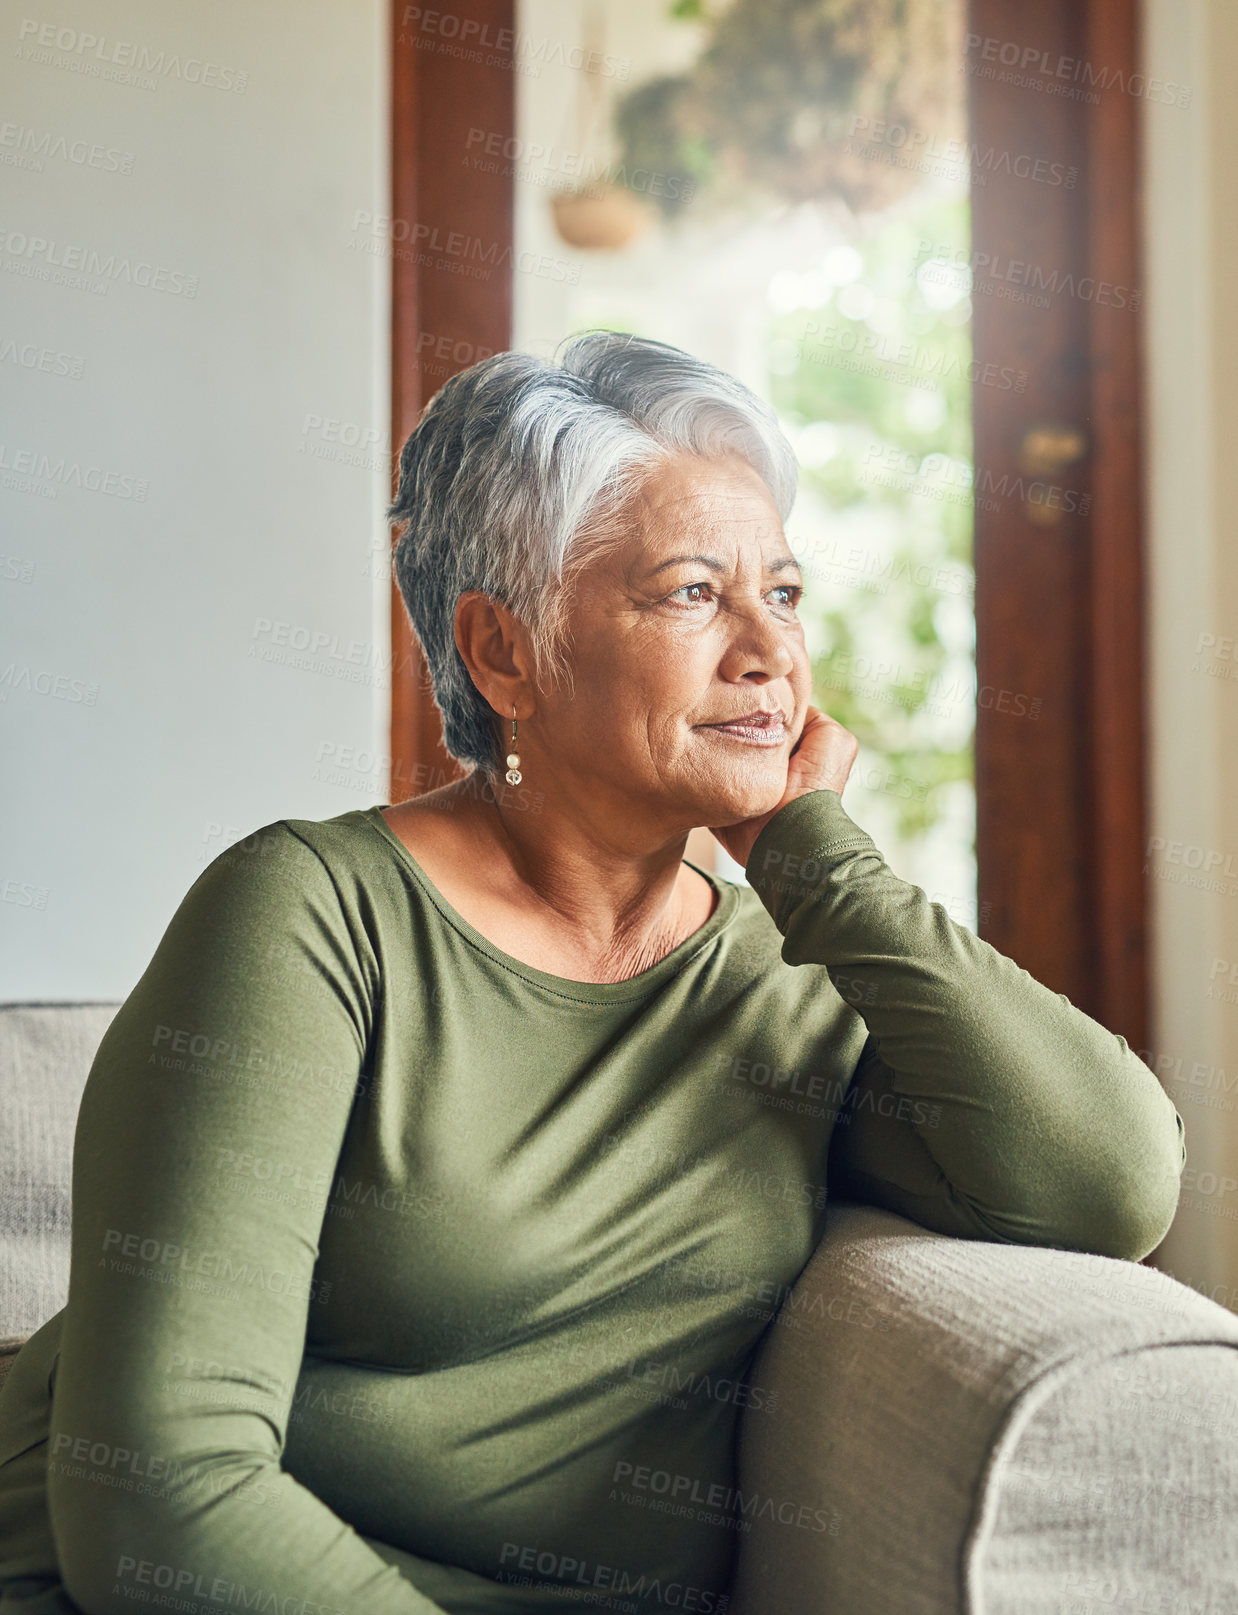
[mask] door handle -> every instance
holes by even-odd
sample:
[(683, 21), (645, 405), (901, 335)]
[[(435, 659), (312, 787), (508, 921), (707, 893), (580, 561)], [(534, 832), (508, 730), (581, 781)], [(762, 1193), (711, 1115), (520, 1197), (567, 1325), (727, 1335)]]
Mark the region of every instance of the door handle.
[(1019, 466), (1022, 474), (1034, 480), (1025, 492), (1024, 508), (1028, 519), (1035, 525), (1047, 527), (1060, 525), (1065, 511), (1084, 514), (1090, 504), (1090, 494), (1061, 487), (1059, 479), (1065, 470), (1085, 458), (1090, 446), (1086, 435), (1080, 428), (1054, 422), (1036, 424), (1025, 433), (1019, 447)]

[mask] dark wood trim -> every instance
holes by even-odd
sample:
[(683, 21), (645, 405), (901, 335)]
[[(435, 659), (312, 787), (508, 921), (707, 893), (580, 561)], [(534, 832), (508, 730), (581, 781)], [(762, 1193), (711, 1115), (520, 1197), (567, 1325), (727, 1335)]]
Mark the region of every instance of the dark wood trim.
[[(1090, 334), (1094, 500), (1091, 535), (1091, 690), (1093, 765), (1093, 864), (1096, 876), (1097, 1000), (1100, 1018), (1125, 1033), (1135, 1049), (1149, 1046), (1148, 882), (1142, 874), (1147, 842), (1146, 762), (1148, 697), (1145, 662), (1145, 538), (1142, 487), (1142, 322), (1113, 307), (1093, 307)], [(1098, 280), (1140, 289), (1144, 285), (1139, 223), (1141, 196), (1141, 103), (1134, 95), (1107, 93), (1090, 113), (1089, 263)], [(1088, 7), (1088, 59), (1117, 66), (1127, 78), (1139, 68), (1138, 7), (1095, 0)]]
[[(391, 225), (387, 233), (391, 256), (391, 441), (396, 455), (432, 395), (451, 375), (489, 353), (509, 348), (512, 337), (513, 179), (502, 162), (473, 166), (477, 143), (468, 139), (474, 129), (505, 139), (515, 133), (514, 0), (466, 0), (451, 13), (432, 12), (393, 0), (391, 15)], [(398, 590), (393, 585), (391, 603), (392, 662), (389, 801), (398, 802), (456, 778), (461, 771), (445, 750), (424, 661)], [(463, 38), (420, 23), (446, 15), (468, 24)]]
[[(1045, 524), (1019, 496), (976, 500), (977, 680), (982, 693), (976, 734), (977, 848), (983, 933), (995, 946), (1138, 1048), (1148, 1047), (1147, 885), (1142, 873), (1146, 800), (1140, 389), (1137, 99), (1122, 87), (1138, 56), (1134, 0), (969, 0), (969, 34), (1018, 48), (1033, 84), (1003, 82), (1000, 58), (989, 73), (969, 71), (971, 138), (977, 153), (994, 155), (973, 186), (973, 250), (987, 263), (1033, 265), (1056, 286), (1045, 309), (998, 295), (995, 279), (974, 297), (977, 382), (974, 390), (975, 460), (991, 488), (1028, 480), (1028, 431), (1046, 425), (1080, 433), (1085, 457), (1045, 478), (1068, 491), (1060, 518)], [(1105, 74), (1097, 103), (1053, 93), (1055, 76), (1040, 64), (1087, 62), (1080, 90)], [(1012, 172), (1019, 156), (1078, 170), (1074, 184), (1037, 182)], [(1026, 373), (1025, 389), (1002, 392), (983, 381), (989, 362)], [(968, 69), (985, 61), (973, 45)]]

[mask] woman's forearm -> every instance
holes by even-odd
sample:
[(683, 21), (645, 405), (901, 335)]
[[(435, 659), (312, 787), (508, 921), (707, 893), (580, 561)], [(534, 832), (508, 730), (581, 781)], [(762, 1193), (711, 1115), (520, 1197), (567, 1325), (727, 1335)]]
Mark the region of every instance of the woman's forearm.
[(950, 917), (918, 887), (894, 876), (872, 841), (847, 815), (837, 792), (821, 790), (796, 798), (781, 810), (756, 839), (747, 876), (785, 939), (781, 956), (791, 965), (821, 964), (871, 1033), (853, 1081), (854, 1101), (841, 1114), (830, 1159), (847, 1187), (947, 1232), (1080, 1249), (1136, 1260), (1159, 1243), (1173, 1218), (1184, 1157), (1181, 1119), (1155, 1077), (1127, 1044)]

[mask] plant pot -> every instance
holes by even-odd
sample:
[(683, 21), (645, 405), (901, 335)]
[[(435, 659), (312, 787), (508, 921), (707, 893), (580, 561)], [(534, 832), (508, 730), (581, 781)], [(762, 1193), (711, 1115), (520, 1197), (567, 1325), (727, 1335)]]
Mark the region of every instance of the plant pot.
[(555, 227), (561, 239), (568, 245), (581, 250), (622, 250), (645, 234), (654, 222), (656, 211), (650, 203), (624, 188), (605, 183), (557, 192), (550, 198)]

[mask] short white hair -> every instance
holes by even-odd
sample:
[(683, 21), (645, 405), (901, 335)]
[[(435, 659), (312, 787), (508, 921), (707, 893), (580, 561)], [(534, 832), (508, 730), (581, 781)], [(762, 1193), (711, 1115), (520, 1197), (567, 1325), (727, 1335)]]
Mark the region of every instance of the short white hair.
[(455, 606), (463, 592), (479, 589), (506, 606), (528, 630), (539, 682), (572, 684), (568, 660), (571, 580), (616, 537), (613, 519), (633, 496), (651, 469), (670, 455), (741, 456), (760, 474), (784, 523), (794, 502), (798, 474), (794, 453), (769, 405), (727, 372), (668, 344), (603, 329), (571, 338), (552, 362), (518, 351), (501, 352), (455, 375), (434, 395), (401, 451), (398, 491), (388, 515), (405, 527), (394, 552), (394, 574), (428, 665), (448, 751), (458, 760), (489, 772), (499, 770), (502, 750), (491, 708), (474, 685), (454, 641)]

